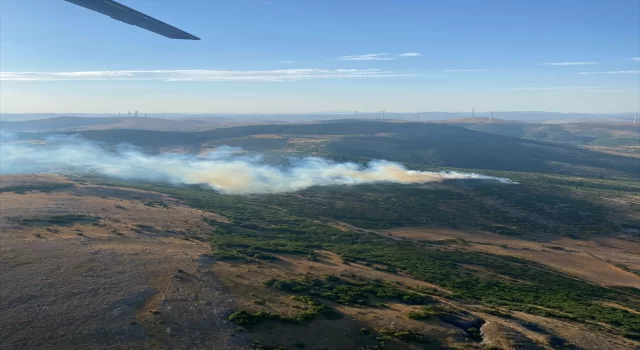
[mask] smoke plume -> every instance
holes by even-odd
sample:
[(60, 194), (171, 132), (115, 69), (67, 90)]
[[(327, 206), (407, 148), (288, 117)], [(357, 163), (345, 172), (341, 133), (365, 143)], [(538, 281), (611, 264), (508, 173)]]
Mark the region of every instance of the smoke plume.
[(338, 163), (325, 159), (313, 157), (291, 159), (285, 167), (266, 164), (260, 156), (244, 156), (235, 148), (223, 147), (205, 155), (189, 155), (170, 153), (151, 155), (130, 146), (120, 146), (114, 151), (108, 150), (95, 143), (78, 137), (54, 136), (47, 138), (45, 142), (28, 142), (17, 140), (11, 134), (0, 133), (0, 174), (31, 173), (51, 171), (66, 171), (74, 173), (95, 173), (127, 180), (165, 181), (176, 184), (198, 184), (207, 186), (219, 192), (229, 194), (273, 193), (291, 192), (315, 186), (352, 185), (387, 182), (406, 184), (435, 182), (451, 179), (481, 179), (498, 181), (504, 183), (514, 183), (509, 180), (472, 173), (416, 171), (407, 169), (400, 164), (381, 160), (369, 162), (366, 166), (350, 163)]

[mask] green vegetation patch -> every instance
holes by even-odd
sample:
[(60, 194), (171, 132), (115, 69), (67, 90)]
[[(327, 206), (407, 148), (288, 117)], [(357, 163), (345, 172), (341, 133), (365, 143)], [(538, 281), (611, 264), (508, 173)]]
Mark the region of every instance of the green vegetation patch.
[(422, 334), (411, 330), (391, 329), (379, 330), (379, 333), (383, 335), (382, 340), (387, 340), (393, 338), (405, 342), (429, 343), (429, 338)]
[(143, 203), (145, 206), (154, 207), (161, 207), (166, 209), (169, 208), (163, 201), (147, 201)]
[(380, 229), (407, 226), (434, 226), (465, 229), (470, 228), (514, 236), (524, 236), (543, 233), (574, 237), (582, 237), (617, 233), (626, 227), (640, 227), (640, 223), (630, 215), (634, 208), (626, 212), (613, 211), (601, 204), (603, 198), (617, 198), (621, 195), (640, 194), (640, 186), (632, 181), (561, 177), (557, 176), (535, 176), (531, 174), (517, 174), (514, 179), (521, 183), (517, 185), (491, 184), (463, 185), (456, 189), (428, 186), (379, 184), (350, 187), (317, 187), (298, 192), (294, 195), (284, 194), (251, 197), (253, 201), (276, 206), (302, 217), (329, 218), (364, 228)]
[[(329, 251), (342, 256), (344, 260), (392, 268), (420, 280), (435, 284), (453, 292), (450, 298), (504, 309), (538, 313), (550, 310), (553, 317), (569, 317), (581, 322), (594, 321), (610, 324), (622, 331), (640, 330), (640, 315), (597, 303), (604, 300), (610, 300), (634, 309), (627, 290), (602, 287), (561, 273), (545, 266), (525, 259), (452, 249), (447, 246), (432, 246), (404, 240), (396, 240), (370, 232), (344, 231), (323, 223), (321, 217), (343, 220), (347, 214), (352, 218), (344, 221), (375, 226), (391, 218), (383, 227), (418, 223), (426, 217), (437, 226), (462, 222), (501, 225), (515, 234), (524, 235), (541, 230), (558, 234), (578, 233), (579, 228), (595, 233), (612, 232), (620, 228), (606, 218), (614, 214), (588, 201), (568, 201), (573, 186), (548, 184), (546, 177), (521, 174), (520, 178), (530, 184), (529, 190), (512, 186), (483, 186), (476, 192), (511, 204), (512, 217), (520, 221), (517, 225), (509, 218), (509, 211), (478, 209), (469, 211), (468, 197), (449, 192), (428, 196), (429, 189), (415, 186), (367, 186), (312, 189), (291, 195), (228, 196), (194, 187), (173, 187), (154, 185), (136, 185), (137, 188), (166, 193), (184, 201), (192, 207), (224, 215), (232, 223), (226, 224), (211, 222), (213, 255), (226, 258), (249, 258), (242, 250), (271, 254), (299, 254), (306, 258), (317, 250)], [(300, 289), (299, 293), (350, 303), (357, 305), (360, 299), (368, 306), (367, 298), (377, 298), (376, 292), (366, 292), (366, 287), (323, 280), (318, 287), (306, 281), (293, 280), (290, 286), (283, 284), (283, 291)], [(430, 211), (439, 202), (445, 204), (448, 214), (440, 217)], [(585, 189), (585, 191), (602, 191), (605, 195), (621, 192), (614, 189)], [(535, 216), (543, 217), (543, 221), (536, 223)], [(517, 215), (518, 209), (525, 210), (523, 215)], [(624, 182), (624, 187), (633, 186), (630, 182)], [(582, 215), (586, 210), (594, 217)], [(565, 212), (571, 220), (561, 218)], [(535, 181), (541, 182), (537, 191)], [(548, 226), (547, 221), (556, 222)]]
[(88, 215), (82, 214), (67, 214), (63, 215), (55, 215), (43, 217), (33, 218), (25, 218), (20, 221), (22, 225), (33, 226), (47, 226), (52, 225), (69, 226), (75, 224), (90, 224), (97, 223), (101, 218), (97, 216)]
[(5, 192), (14, 192), (19, 194), (23, 194), (32, 191), (36, 191), (48, 193), (54, 191), (58, 190), (62, 190), (74, 187), (74, 184), (70, 183), (39, 183), (37, 184), (30, 184), (18, 186), (12, 186), (0, 187), (0, 193)]
[(282, 319), (280, 315), (265, 311), (260, 311), (253, 313), (244, 310), (240, 310), (229, 315), (228, 320), (240, 326), (244, 326), (246, 327), (253, 326), (262, 322), (272, 320), (277, 320)]
[(413, 292), (399, 289), (388, 283), (381, 281), (372, 281), (354, 282), (346, 281), (336, 276), (327, 276), (322, 279), (314, 278), (307, 278), (295, 280), (285, 280), (271, 279), (264, 282), (264, 285), (290, 293), (304, 293), (346, 305), (354, 305), (375, 306), (378, 304), (376, 299), (391, 300), (409, 304), (424, 304), (432, 301), (431, 297)]
[(424, 305), (418, 310), (414, 310), (407, 313), (407, 317), (411, 319), (420, 320), (424, 320), (439, 316), (447, 313), (447, 310), (437, 305)]
[(229, 315), (228, 320), (240, 326), (249, 327), (268, 321), (278, 321), (300, 323), (319, 317), (326, 319), (338, 319), (343, 316), (335, 310), (328, 306), (320, 303), (311, 297), (305, 296), (293, 296), (291, 299), (299, 303), (298, 308), (302, 310), (292, 316), (285, 316), (267, 311), (259, 311), (252, 313), (245, 310), (240, 310)]
[(311, 297), (307, 296), (292, 296), (291, 299), (303, 304), (303, 312), (297, 314), (291, 318), (295, 321), (300, 322), (312, 319), (321, 316), (326, 319), (338, 319), (342, 317), (342, 315), (330, 307), (326, 305), (320, 303)]

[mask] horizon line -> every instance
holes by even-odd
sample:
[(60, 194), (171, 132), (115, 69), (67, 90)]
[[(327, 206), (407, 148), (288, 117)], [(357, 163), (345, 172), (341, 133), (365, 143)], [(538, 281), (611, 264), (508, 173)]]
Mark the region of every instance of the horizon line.
[[(144, 112), (142, 113), (157, 115), (173, 115), (177, 114), (182, 115), (236, 115), (240, 116), (245, 115), (354, 115), (353, 111), (322, 111), (318, 112)], [(611, 115), (635, 114), (640, 112), (635, 111), (621, 112), (582, 112), (580, 111), (566, 112), (539, 110), (487, 110), (479, 111), (477, 109), (475, 113), (539, 113), (562, 114)], [(0, 116), (3, 115), (57, 115), (62, 116), (66, 115), (70, 116), (74, 115), (95, 115), (118, 116), (118, 112), (0, 112)], [(430, 111), (420, 110), (418, 111), (386, 111), (385, 114), (404, 114), (413, 115), (417, 113), (433, 113), (464, 114), (471, 113), (468, 111)], [(366, 111), (358, 110), (358, 114), (380, 114), (382, 111)], [(125, 118), (124, 112), (119, 115)], [(137, 116), (140, 118), (146, 118), (143, 116)], [(127, 116), (134, 117), (132, 114)]]

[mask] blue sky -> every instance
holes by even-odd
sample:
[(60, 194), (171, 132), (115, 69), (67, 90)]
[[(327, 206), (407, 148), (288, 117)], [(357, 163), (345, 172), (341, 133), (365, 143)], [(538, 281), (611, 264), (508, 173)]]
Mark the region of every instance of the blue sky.
[(447, 0), (354, 0), (344, 1), (322, 0), (120, 0), (124, 4), (199, 36), (201, 41), (171, 40), (59, 0), (0, 0), (0, 111), (4, 113), (35, 112), (85, 112), (108, 113), (137, 109), (151, 113), (172, 112), (279, 113), (358, 110), (365, 111), (467, 111), (539, 110), (569, 112), (637, 112), (640, 108), (640, 0), (521, 0), (517, 1)]

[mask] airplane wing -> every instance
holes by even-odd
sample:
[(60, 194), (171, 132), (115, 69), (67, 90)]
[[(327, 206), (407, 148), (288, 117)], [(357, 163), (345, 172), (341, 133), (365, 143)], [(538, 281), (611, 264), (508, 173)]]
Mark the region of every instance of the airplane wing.
[(172, 39), (200, 40), (200, 38), (179, 29), (161, 21), (112, 0), (64, 0), (66, 1), (85, 8), (101, 13), (119, 21), (142, 28)]

